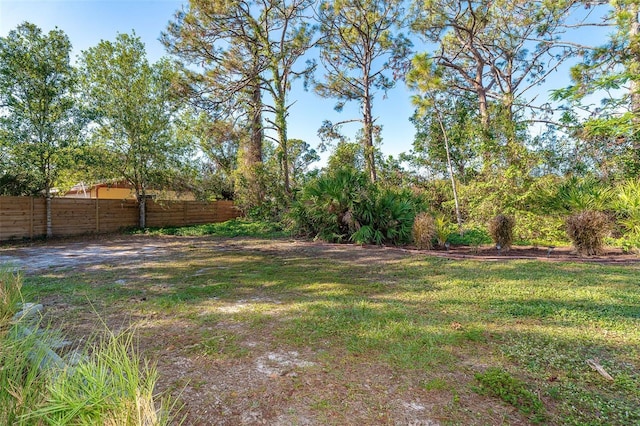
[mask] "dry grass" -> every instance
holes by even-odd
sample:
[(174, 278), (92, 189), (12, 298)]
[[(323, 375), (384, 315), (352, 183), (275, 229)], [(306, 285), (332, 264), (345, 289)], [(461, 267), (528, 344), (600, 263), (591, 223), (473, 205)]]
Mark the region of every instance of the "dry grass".
[(416, 215), (412, 229), (412, 235), (415, 245), (420, 249), (432, 249), (433, 245), (432, 241), (436, 236), (436, 224), (434, 218), (429, 214), (424, 212)]

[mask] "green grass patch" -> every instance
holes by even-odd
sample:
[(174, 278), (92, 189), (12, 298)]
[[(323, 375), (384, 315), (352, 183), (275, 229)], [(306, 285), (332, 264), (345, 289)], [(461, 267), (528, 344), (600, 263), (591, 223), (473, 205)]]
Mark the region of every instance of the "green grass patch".
[[(185, 339), (184, 355), (252, 363), (254, 342), (265, 351), (292, 350), (317, 353), (318, 361), (337, 379), (348, 376), (349, 363), (382, 366), (407, 383), (413, 383), (418, 392), (431, 393), (443, 391), (455, 400), (439, 413), (444, 423), (468, 424), (478, 421), (463, 403), (471, 394), (500, 410), (508, 403), (517, 407), (526, 421), (554, 424), (640, 424), (640, 306), (639, 265), (615, 266), (561, 262), (513, 261), (486, 262), (450, 260), (413, 255), (385, 257), (385, 250), (355, 248), (341, 251), (328, 247), (324, 253), (317, 246), (301, 244), (284, 250), (275, 243), (266, 249), (242, 249), (236, 240), (234, 250), (199, 250), (196, 243), (184, 255), (139, 265), (136, 269), (114, 266), (108, 270), (68, 271), (65, 276), (25, 277), (25, 294), (73, 303), (90, 300), (104, 316), (126, 313), (152, 323), (145, 335)], [(332, 398), (319, 397), (314, 407), (330, 416), (341, 412)], [(608, 381), (589, 368), (585, 360), (596, 357), (615, 380)], [(156, 317), (173, 324), (170, 328), (150, 319)], [(474, 384), (489, 399), (469, 391)], [(121, 278), (126, 284), (113, 285)]]
[(143, 231), (134, 231), (134, 233), (141, 233), (154, 235), (200, 236), (211, 235), (230, 238), (235, 237), (277, 238), (282, 238), (289, 235), (279, 224), (270, 222), (260, 221), (255, 221), (240, 218), (218, 223), (180, 227), (150, 228)]
[(493, 367), (482, 373), (476, 373), (475, 378), (479, 383), (479, 387), (475, 388), (478, 393), (497, 397), (516, 408), (535, 423), (541, 423), (545, 421), (545, 411), (542, 401), (531, 390), (527, 389), (526, 384), (522, 381), (514, 377), (507, 372), (497, 368)]

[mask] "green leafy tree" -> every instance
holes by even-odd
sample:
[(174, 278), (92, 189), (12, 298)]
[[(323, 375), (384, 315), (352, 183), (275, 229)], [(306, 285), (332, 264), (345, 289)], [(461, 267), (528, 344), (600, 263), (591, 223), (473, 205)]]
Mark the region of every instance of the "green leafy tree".
[(80, 61), (86, 108), (90, 111), (96, 126), (93, 132), (103, 162), (101, 172), (104, 178), (125, 179), (134, 188), (139, 204), (139, 223), (141, 228), (146, 227), (146, 208), (147, 190), (152, 187), (159, 188), (165, 187), (178, 175), (187, 147), (176, 138), (173, 124), (179, 107), (171, 95), (171, 82), (174, 71), (169, 61), (161, 60), (153, 65), (148, 62), (143, 42), (135, 35), (119, 34), (114, 42), (102, 41), (96, 46), (82, 53)]
[(406, 60), (412, 45), (409, 39), (396, 31), (404, 22), (403, 2), (399, 0), (384, 1), (378, 0), (342, 0), (340, 1), (323, 1), (319, 7), (320, 30), (322, 38), (320, 60), (325, 69), (324, 80), (315, 84), (315, 91), (322, 97), (338, 99), (335, 110), (341, 111), (347, 101), (355, 101), (359, 103), (362, 113), (361, 118), (341, 122), (336, 124), (325, 122), (319, 133), (328, 138), (340, 137), (336, 133), (337, 128), (342, 124), (355, 121), (363, 123), (361, 141), (364, 151), (366, 171), (371, 181), (376, 181), (375, 141), (381, 129), (376, 125), (373, 110), (373, 100), (377, 89), (385, 92), (393, 88), (398, 77), (406, 66)]
[[(423, 104), (410, 119), (416, 129), (415, 138), (413, 144), (413, 153), (420, 162), (438, 174), (444, 174), (448, 172), (448, 160), (450, 159), (454, 173), (464, 182), (469, 182), (477, 173), (480, 159), (480, 149), (478, 141), (478, 135), (481, 130), (478, 125), (479, 119), (478, 112), (474, 99), (469, 97), (449, 98), (439, 97), (439, 111), (437, 111), (429, 104)], [(446, 131), (447, 141), (445, 141), (445, 133), (443, 133), (440, 120)], [(449, 159), (447, 155), (447, 143), (449, 147)]]
[(201, 171), (202, 185), (198, 185), (200, 198), (214, 198), (233, 199), (234, 189), (234, 174), (237, 168), (238, 151), (241, 141), (245, 141), (249, 137), (248, 131), (232, 121), (222, 119), (214, 121), (209, 120), (206, 114), (202, 113), (192, 119), (185, 130), (194, 138), (194, 144), (198, 145), (200, 150), (204, 155)]
[(52, 236), (52, 219), (51, 204), (52, 190), (61, 174), (71, 166), (71, 155), (79, 137), (82, 125), (76, 106), (76, 73), (70, 62), (71, 45), (67, 36), (60, 30), (56, 29), (45, 34), (36, 26), (30, 23), (23, 23), (0, 40), (0, 141), (2, 149), (2, 167), (3, 181), (11, 186), (3, 188), (3, 192), (18, 194), (43, 194), (46, 198), (46, 232), (48, 237)]

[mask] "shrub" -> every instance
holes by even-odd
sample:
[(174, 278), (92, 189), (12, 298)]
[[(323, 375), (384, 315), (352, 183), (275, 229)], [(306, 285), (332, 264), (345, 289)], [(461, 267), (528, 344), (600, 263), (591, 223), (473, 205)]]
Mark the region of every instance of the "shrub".
[(433, 217), (427, 213), (423, 213), (417, 214), (413, 222), (412, 233), (413, 241), (419, 249), (431, 249), (433, 246), (432, 241), (436, 235), (436, 225)]
[(443, 215), (439, 215), (434, 218), (435, 232), (435, 238), (439, 246), (443, 247), (449, 239), (452, 232), (452, 226), (448, 219)]
[(566, 221), (566, 231), (577, 252), (582, 255), (596, 255), (602, 252), (604, 240), (609, 230), (609, 221), (607, 215), (601, 212), (591, 210), (587, 210), (580, 213), (569, 216)]
[(291, 232), (332, 242), (352, 241), (361, 244), (400, 244), (409, 242), (411, 237), (411, 229), (416, 211), (423, 210), (423, 202), (408, 191), (398, 191), (380, 187), (369, 182), (365, 174), (346, 168), (322, 175), (305, 186), (292, 206), (289, 216)]
[(488, 231), (493, 241), (496, 245), (500, 245), (503, 250), (509, 250), (513, 242), (513, 230), (515, 225), (515, 221), (513, 217), (501, 214), (496, 216), (489, 222)]
[(462, 236), (457, 233), (452, 233), (449, 237), (449, 241), (452, 245), (456, 245), (477, 246), (484, 244), (490, 244), (492, 240), (491, 239), (486, 230), (479, 228), (474, 228), (465, 230)]

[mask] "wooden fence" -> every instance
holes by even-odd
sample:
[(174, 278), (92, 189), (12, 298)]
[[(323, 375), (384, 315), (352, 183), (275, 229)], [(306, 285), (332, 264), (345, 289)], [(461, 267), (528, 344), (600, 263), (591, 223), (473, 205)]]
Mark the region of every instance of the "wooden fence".
[[(133, 200), (125, 200), (52, 198), (52, 225), (53, 235), (58, 237), (96, 233), (108, 233), (139, 226), (138, 203)], [(182, 226), (221, 222), (241, 216), (231, 201), (202, 202), (192, 201), (157, 202), (148, 200), (146, 219), (148, 227), (175, 226)], [(5, 240), (42, 237), (46, 234), (46, 211), (44, 198), (0, 196), (0, 240)]]

